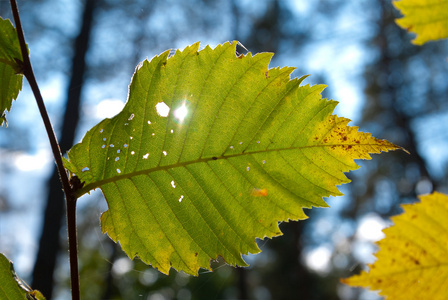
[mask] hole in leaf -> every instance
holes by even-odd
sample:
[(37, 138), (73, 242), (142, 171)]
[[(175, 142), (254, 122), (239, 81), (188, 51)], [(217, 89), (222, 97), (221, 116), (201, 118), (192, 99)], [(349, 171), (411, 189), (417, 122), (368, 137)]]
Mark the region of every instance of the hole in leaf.
[(84, 167), (81, 171), (84, 172), (91, 170), (87, 167)]
[(230, 149), (233, 149), (233, 146), (230, 146)]
[(248, 172), (250, 169), (249, 165), (246, 169)]
[(124, 148), (127, 148), (128, 146), (128, 144), (124, 144)]
[(102, 129), (101, 128), (100, 133), (103, 133), (104, 130)]
[(131, 155), (134, 155), (136, 153), (133, 151), (131, 151)]
[(149, 126), (151, 123), (151, 121), (149, 120), (147, 122)]
[(132, 113), (128, 119), (129, 121), (133, 119), (135, 115)]
[(103, 144), (102, 147), (103, 149), (107, 146)]
[(155, 133), (152, 133), (152, 136), (155, 136)]
[(175, 131), (172, 129), (171, 128), (170, 133), (173, 133)]
[(106, 138), (103, 138), (103, 141), (106, 141)]
[(263, 160), (262, 163), (265, 164), (265, 160)]
[[(143, 159), (147, 159), (149, 157), (149, 153), (145, 153), (147, 154), (143, 155)], [(132, 155), (132, 152), (131, 153)]]
[(176, 188), (176, 185), (174, 181), (171, 181), (171, 186), (174, 188)]
[(164, 154), (162, 155), (167, 156), (167, 152), (165, 150), (161, 152)]
[(118, 148), (117, 153), (120, 153), (122, 151), (119, 149)]
[(170, 109), (167, 104), (164, 103), (164, 102), (160, 102), (156, 104), (156, 110), (158, 114), (162, 117), (167, 117), (169, 115)]
[(184, 197), (185, 196), (181, 195), (178, 201), (181, 202)]
[(119, 173), (120, 175), (121, 171), (120, 169), (116, 169), (117, 173)]
[(115, 146), (112, 144), (110, 144), (109, 147), (113, 148)]
[(117, 157), (116, 156), (115, 161), (118, 161), (119, 159), (119, 157)]

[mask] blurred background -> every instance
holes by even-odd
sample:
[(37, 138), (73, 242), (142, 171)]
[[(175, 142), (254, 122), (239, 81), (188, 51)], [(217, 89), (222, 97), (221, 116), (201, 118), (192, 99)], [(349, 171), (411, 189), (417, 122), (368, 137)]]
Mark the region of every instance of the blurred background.
[[(238, 40), (252, 53), (267, 51), (276, 53), (270, 66), (294, 66), (294, 77), (311, 74), (304, 83), (329, 85), (322, 96), (340, 101), (335, 113), (353, 120), (350, 124), (406, 148), (410, 155), (400, 151), (375, 156), (370, 161), (357, 161), (362, 168), (347, 175), (354, 181), (340, 188), (345, 196), (327, 199), (331, 208), (308, 210), (309, 220), (280, 224), (285, 236), (269, 240), (258, 240), (262, 254), (246, 256), (251, 267), (237, 269), (226, 266), (221, 261), (213, 262), (214, 272), (202, 271), (197, 278), (173, 271), (167, 277), (137, 260), (129, 260), (118, 246), (101, 233), (99, 217), (108, 207), (98, 191), (78, 200), (79, 257), (82, 299), (140, 299), (157, 300), (180, 299), (381, 299), (375, 293), (339, 284), (339, 279), (360, 271), (366, 263), (374, 261), (375, 241), (383, 237), (381, 230), (392, 223), (387, 218), (401, 212), (400, 204), (418, 201), (416, 195), (437, 191), (447, 193), (448, 131), (448, 41), (443, 41), (417, 46), (411, 44), (412, 35), (399, 28), (393, 19), (400, 16), (389, 0), (238, 0), (94, 0), (19, 0), (18, 3), (34, 69), (63, 152), (79, 141), (87, 130), (104, 118), (113, 116), (121, 110), (127, 98), (127, 88), (136, 65), (168, 49), (181, 49), (197, 41), (213, 47), (227, 41)], [(68, 259), (63, 195), (55, 172), (48, 140), (28, 84), (24, 83), (23, 91), (7, 116), (10, 128), (0, 128), (0, 251), (13, 261), (18, 274), (50, 299), (70, 299)], [(11, 19), (9, 1), (0, 0), (0, 16)]]

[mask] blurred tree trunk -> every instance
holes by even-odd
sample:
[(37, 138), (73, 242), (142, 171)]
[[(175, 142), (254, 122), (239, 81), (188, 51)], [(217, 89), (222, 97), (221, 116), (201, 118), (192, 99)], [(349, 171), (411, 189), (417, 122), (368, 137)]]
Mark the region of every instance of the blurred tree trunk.
[[(418, 187), (421, 182), (431, 182), (434, 188), (440, 184), (435, 176), (431, 173), (425, 160), (421, 153), (421, 145), (412, 124), (427, 113), (431, 113), (432, 107), (438, 107), (434, 102), (440, 97), (430, 97), (429, 93), (417, 96), (415, 95), (416, 86), (421, 85), (431, 86), (430, 82), (424, 83), (425, 77), (417, 75), (415, 70), (409, 67), (413, 61), (421, 62), (428, 71), (434, 68), (425, 58), (431, 55), (437, 55), (437, 49), (430, 46), (418, 47), (410, 43), (408, 33), (395, 24), (396, 12), (390, 3), (377, 0), (377, 5), (379, 10), (377, 23), (378, 33), (371, 41), (369, 46), (376, 50), (377, 58), (373, 63), (367, 66), (365, 73), (366, 86), (365, 93), (367, 99), (363, 113), (363, 121), (364, 126), (375, 128), (375, 135), (380, 136), (403, 147), (409, 151), (410, 155), (404, 154), (400, 151), (386, 155), (374, 165), (364, 167), (363, 178), (356, 178), (358, 182), (366, 182), (358, 195), (355, 188), (355, 204), (346, 212), (348, 216), (353, 217), (368, 210), (373, 210), (384, 216), (394, 215), (400, 212), (399, 203), (405, 201), (415, 201), (418, 193), (422, 193)], [(378, 187), (384, 187), (385, 177), (389, 187), (387, 191)], [(426, 193), (432, 191), (427, 188)], [(391, 200), (384, 201), (385, 197)]]
[[(55, 168), (51, 177), (48, 183), (49, 189), (42, 232), (39, 245), (39, 248), (33, 272), (33, 288), (40, 290), (48, 299), (52, 299), (53, 282), (54, 272), (57, 258), (60, 246), (59, 235), (63, 220), (65, 203), (58, 172)], [(97, 1), (91, 0), (86, 0), (82, 20), (81, 30), (75, 41), (74, 56), (72, 62), (72, 72), (67, 93), (67, 101), (60, 141), (61, 153), (65, 153), (73, 144), (76, 129), (79, 119), (79, 113), (81, 96), (86, 66), (85, 62), (85, 58), (88, 48), (89, 39), (91, 32), (94, 9)]]

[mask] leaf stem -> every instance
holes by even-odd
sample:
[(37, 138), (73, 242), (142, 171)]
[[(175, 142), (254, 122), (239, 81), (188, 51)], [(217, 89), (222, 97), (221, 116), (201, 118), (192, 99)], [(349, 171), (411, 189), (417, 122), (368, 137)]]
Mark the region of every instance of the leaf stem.
[(77, 198), (69, 180), (68, 175), (62, 161), (62, 157), (59, 145), (50, 120), (41, 94), (36, 80), (28, 54), (28, 50), (26, 45), (20, 18), (16, 0), (10, 0), (11, 7), (15, 23), (22, 54), (23, 64), (22, 69), (25, 77), (29, 83), (35, 98), (45, 127), (50, 143), (53, 154), (55, 160), (66, 198), (67, 210), (67, 218), (68, 234), (71, 280), (72, 300), (80, 300), (78, 266), (77, 255), (76, 210), (76, 202)]

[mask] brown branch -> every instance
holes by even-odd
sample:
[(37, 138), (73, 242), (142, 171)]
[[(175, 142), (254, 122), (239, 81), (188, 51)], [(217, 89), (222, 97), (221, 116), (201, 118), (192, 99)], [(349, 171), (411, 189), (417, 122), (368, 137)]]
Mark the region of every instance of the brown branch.
[(77, 199), (71, 186), (66, 170), (63, 165), (62, 157), (59, 145), (50, 120), (41, 94), (31, 65), (25, 40), (22, 27), (16, 0), (10, 0), (11, 7), (15, 22), (22, 55), (23, 63), (22, 69), (25, 77), (29, 83), (35, 98), (45, 127), (50, 143), (53, 154), (58, 170), (60, 178), (66, 198), (67, 206), (67, 218), (71, 277), (72, 300), (80, 300), (78, 267), (77, 256), (76, 218), (76, 201)]

